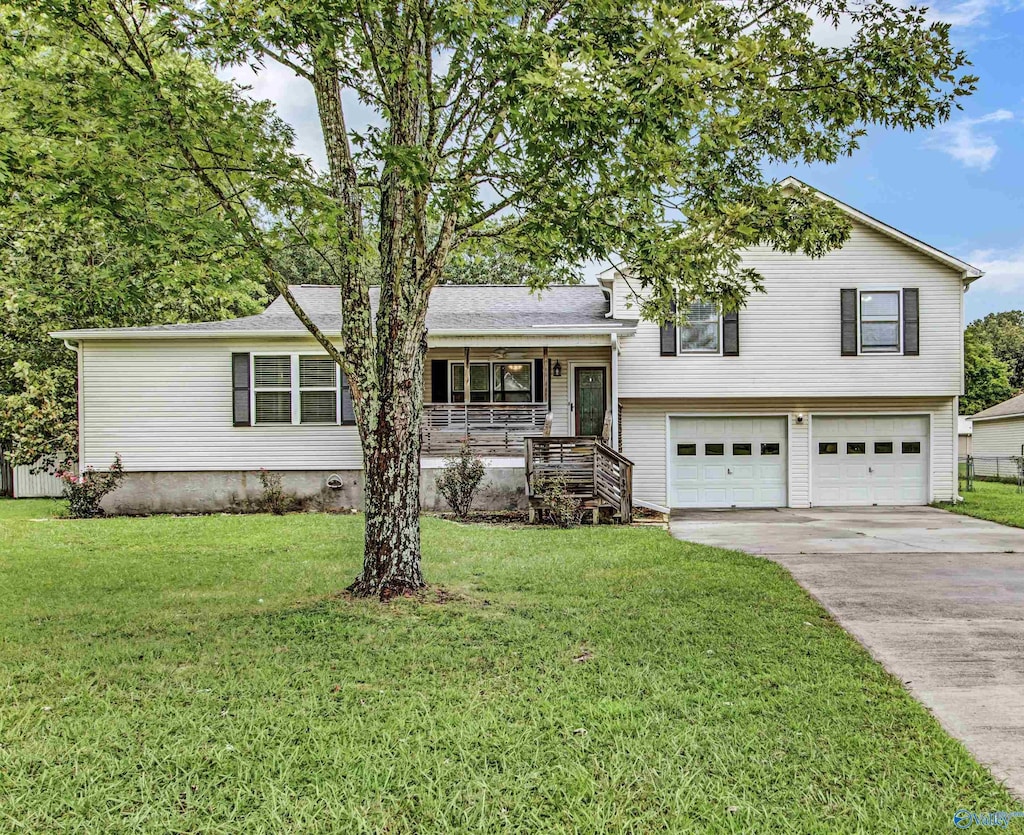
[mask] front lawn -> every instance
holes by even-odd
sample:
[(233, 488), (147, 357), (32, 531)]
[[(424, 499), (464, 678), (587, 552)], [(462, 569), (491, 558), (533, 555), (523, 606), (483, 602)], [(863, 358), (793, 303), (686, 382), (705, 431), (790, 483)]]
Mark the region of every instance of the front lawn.
[(775, 565), (763, 559), (674, 541), (658, 529), (516, 529), (423, 522), (427, 574), (449, 594), (382, 605), (332, 595), (354, 578), (359, 562), (361, 517), (324, 515), (171, 517), (73, 522), (48, 519), (53, 502), (0, 502), (0, 830), (32, 832), (523, 832), (784, 831), (799, 832), (947, 831), (955, 811), (1022, 808)]
[(964, 492), (961, 481), (961, 495), (965, 501), (955, 504), (943, 503), (937, 505), (943, 509), (992, 521), (1011, 526), (1024, 527), (1024, 494), (1018, 493), (1015, 484), (974, 480), (973, 492)]

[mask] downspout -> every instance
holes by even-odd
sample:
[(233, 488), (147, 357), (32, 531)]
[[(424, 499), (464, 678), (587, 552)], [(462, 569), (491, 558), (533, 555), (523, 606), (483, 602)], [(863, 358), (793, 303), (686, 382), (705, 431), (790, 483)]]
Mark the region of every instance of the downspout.
[(82, 392), (83, 386), (82, 382), (83, 374), (83, 352), (81, 344), (65, 338), (62, 343), (66, 349), (76, 354), (76, 395), (77, 417), (77, 439), (78, 443), (77, 456), (78, 471), (81, 472), (83, 468), (83, 413)]
[(619, 437), (618, 392), (618, 357), (621, 350), (618, 335), (612, 332), (611, 336), (611, 438), (609, 439), (611, 448), (621, 453), (618, 441)]

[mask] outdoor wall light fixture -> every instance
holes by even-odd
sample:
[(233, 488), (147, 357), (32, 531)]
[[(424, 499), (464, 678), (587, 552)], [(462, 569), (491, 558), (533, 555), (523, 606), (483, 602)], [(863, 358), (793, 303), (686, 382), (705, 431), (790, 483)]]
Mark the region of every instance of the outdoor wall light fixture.
[(803, 413), (800, 413), (796, 415), (796, 423), (799, 424), (803, 424), (804, 420), (805, 417)]
[(562, 372), (560, 361), (556, 360), (553, 366), (552, 372), (554, 377), (560, 377)]

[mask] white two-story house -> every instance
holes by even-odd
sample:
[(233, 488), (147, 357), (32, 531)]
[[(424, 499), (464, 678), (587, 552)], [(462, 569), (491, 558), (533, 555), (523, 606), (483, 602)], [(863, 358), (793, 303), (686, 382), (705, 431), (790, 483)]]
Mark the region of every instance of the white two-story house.
[[(664, 511), (682, 508), (911, 505), (952, 498), (956, 492), (958, 398), (963, 388), (963, 295), (980, 270), (841, 203), (854, 225), (846, 246), (817, 260), (757, 247), (744, 256), (764, 277), (765, 292), (753, 295), (741, 312), (723, 316), (711, 305), (693, 304), (683, 327), (637, 321), (639, 293), (625, 269), (609, 270), (596, 285), (554, 287), (536, 296), (525, 287), (443, 286), (434, 291), (429, 306), (422, 457), (425, 505), (434, 506), (433, 477), (464, 437), (483, 454), (489, 470), (481, 505), (508, 506), (524, 502), (525, 438), (597, 438), (610, 455), (632, 462), (632, 501)], [(362, 457), (345, 380), (280, 298), (260, 315), (222, 322), (137, 328), (63, 331), (53, 334), (79, 353), (80, 466), (104, 468), (120, 453), (130, 478), (106, 502), (114, 512), (190, 511), (232, 508), (259, 493), (259, 468), (282, 472), (288, 492), (332, 506), (360, 504)], [(329, 336), (340, 333), (337, 287), (300, 286), (294, 290), (303, 307)]]

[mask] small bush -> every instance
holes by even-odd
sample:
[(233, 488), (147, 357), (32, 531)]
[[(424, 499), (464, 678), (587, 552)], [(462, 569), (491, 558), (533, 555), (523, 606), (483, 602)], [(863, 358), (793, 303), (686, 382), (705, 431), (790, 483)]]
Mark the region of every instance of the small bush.
[(67, 500), (70, 517), (78, 519), (95, 518), (105, 514), (99, 504), (104, 497), (118, 487), (125, 475), (120, 455), (116, 455), (114, 462), (107, 471), (96, 471), (89, 466), (81, 476), (63, 468), (56, 470), (55, 476), (65, 483), (64, 496)]
[(288, 508), (288, 501), (284, 493), (281, 474), (261, 468), (259, 475), (262, 487), (261, 507), (264, 511), (277, 515), (283, 515)]
[(547, 476), (541, 484), (537, 492), (537, 496), (544, 505), (548, 517), (551, 523), (561, 528), (569, 528), (578, 526), (582, 518), (582, 501), (570, 492), (566, 478), (560, 475)]
[(458, 455), (446, 459), (445, 466), (436, 483), (437, 488), (458, 518), (463, 519), (469, 515), (475, 494), (484, 476), (484, 466), (481, 458), (469, 448), (468, 443), (464, 443)]

